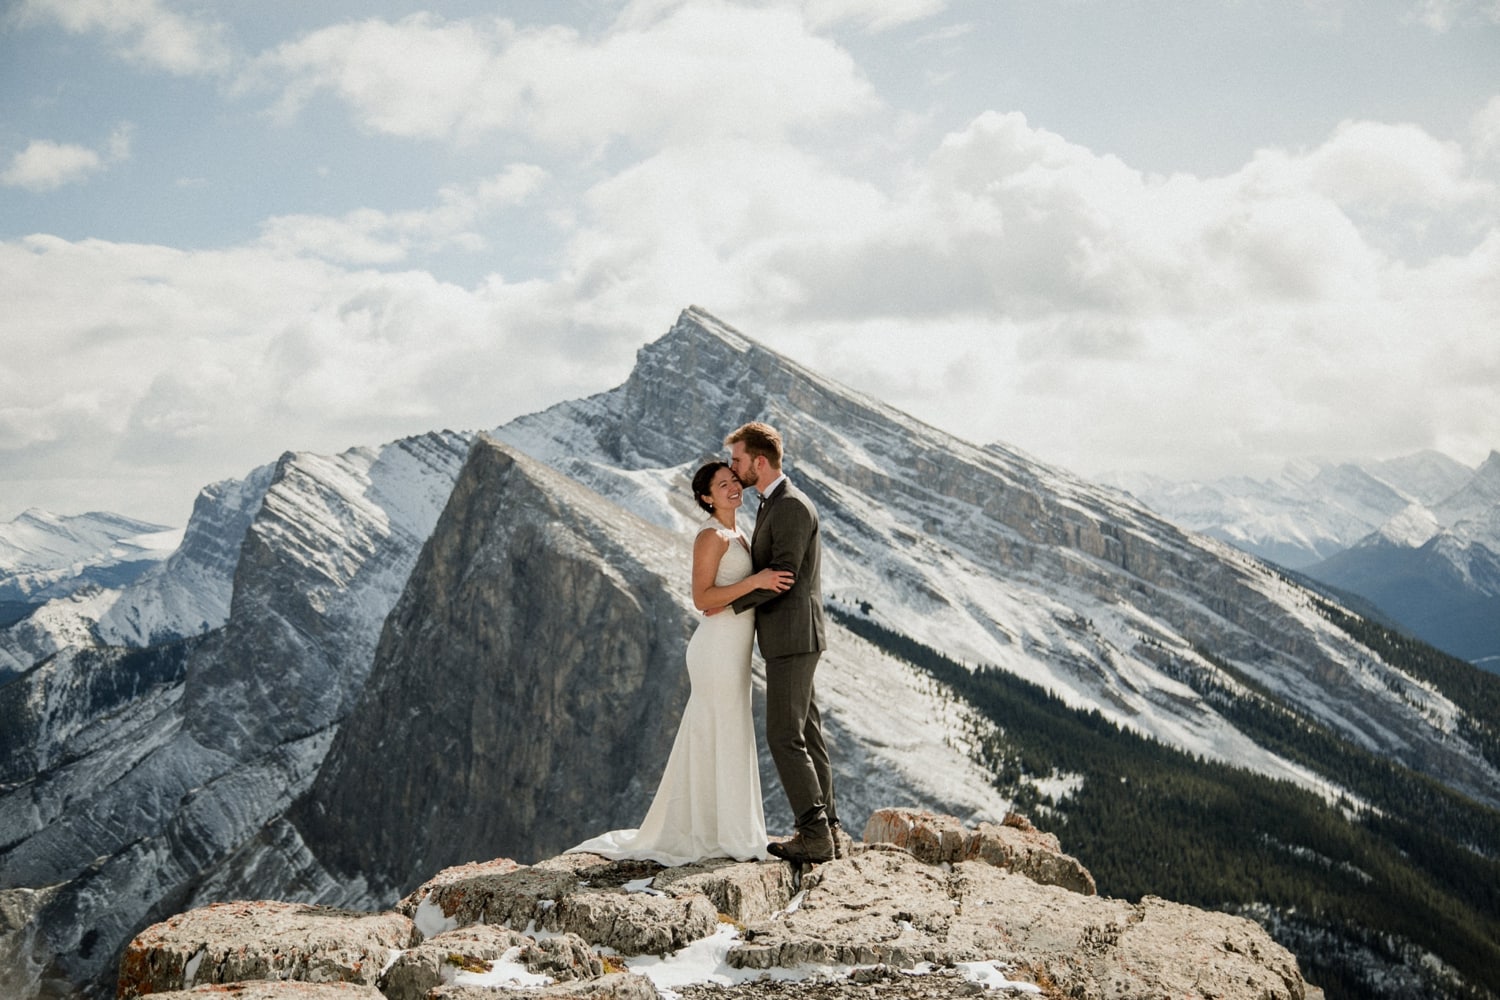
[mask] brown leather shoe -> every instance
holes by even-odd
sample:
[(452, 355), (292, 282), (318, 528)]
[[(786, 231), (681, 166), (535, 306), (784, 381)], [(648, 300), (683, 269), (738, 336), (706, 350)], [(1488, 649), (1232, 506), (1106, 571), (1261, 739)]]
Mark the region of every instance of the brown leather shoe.
[(804, 852), (802, 832), (798, 831), (785, 840), (770, 842), (767, 846), (767, 851), (774, 857), (785, 859), (790, 854), (800, 854)]
[(770, 843), (767, 848), (768, 852), (774, 856), (792, 862), (805, 864), (826, 862), (834, 859), (834, 840), (825, 823), (820, 831), (799, 831), (787, 841)]

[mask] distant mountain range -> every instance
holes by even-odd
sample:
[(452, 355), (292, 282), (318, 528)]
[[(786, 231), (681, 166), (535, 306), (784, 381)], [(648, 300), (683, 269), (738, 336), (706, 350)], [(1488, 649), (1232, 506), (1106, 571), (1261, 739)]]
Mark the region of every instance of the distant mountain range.
[(1500, 453), (1492, 452), (1476, 470), (1430, 450), (1391, 460), (1335, 464), (1298, 463), (1268, 481), (1234, 476), (1205, 483), (1171, 481), (1149, 476), (1118, 473), (1104, 478), (1189, 530), (1202, 532), (1305, 575), (1309, 582), (1364, 599), (1376, 616), (1442, 650), (1500, 673)]
[[(817, 677), (848, 825), (857, 831), (875, 805), (908, 804), (971, 819), (996, 819), (1013, 804), (1056, 832), (1111, 896), (1157, 895), (1253, 916), (1290, 948), (1329, 996), (1496, 996), (1500, 982), (1500, 680), (1388, 631), (1234, 547), (1179, 527), (1120, 491), (1084, 481), (1004, 447), (962, 441), (781, 357), (701, 310), (691, 309), (640, 354), (625, 384), (480, 433), (442, 431), (332, 456), (295, 453), (203, 492), (179, 549), (128, 585), (56, 598), (0, 633), (13, 676), (0, 686), (0, 996), (108, 995), (120, 948), (141, 927), (200, 903), (237, 898), (274, 898), (380, 908), (442, 866), (504, 855), (530, 861), (641, 816), (686, 695), (682, 655), (695, 619), (685, 587), (696, 511), (687, 478), (744, 419), (769, 419), (787, 436), (790, 473), (822, 511), (831, 646)], [(786, 807), (766, 765), (767, 816), (781, 828)]]
[(181, 531), (108, 513), (61, 516), (30, 509), (9, 522), (0, 524), (0, 628), (8, 627), (48, 601), (90, 588), (117, 589), (134, 582), (140, 575), (169, 556), (181, 541)]

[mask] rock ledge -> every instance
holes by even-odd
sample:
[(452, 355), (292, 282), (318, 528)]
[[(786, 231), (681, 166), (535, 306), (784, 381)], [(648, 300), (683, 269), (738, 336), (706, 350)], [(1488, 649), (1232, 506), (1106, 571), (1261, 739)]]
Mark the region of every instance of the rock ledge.
[(688, 944), (713, 956), (697, 987), (678, 978), (669, 993), (685, 997), (857, 996), (950, 997), (994, 989), (1059, 997), (1185, 996), (1240, 1000), (1303, 1000), (1320, 992), (1304, 983), (1294, 958), (1252, 921), (1148, 897), (1136, 904), (1098, 896), (1088, 870), (1019, 816), (969, 829), (952, 817), (905, 809), (877, 810), (851, 856), (800, 871), (784, 863), (740, 863), (720, 858), (670, 870), (648, 862), (612, 862), (587, 854), (565, 855), (525, 867), (507, 859), (448, 868), (383, 914), (275, 902), (221, 902), (151, 926), (131, 942), (121, 966), (120, 998), (234, 996), (246, 1000), (353, 998), (455, 1000), (503, 997), (647, 1000), (663, 995), (643, 971), (659, 975)]

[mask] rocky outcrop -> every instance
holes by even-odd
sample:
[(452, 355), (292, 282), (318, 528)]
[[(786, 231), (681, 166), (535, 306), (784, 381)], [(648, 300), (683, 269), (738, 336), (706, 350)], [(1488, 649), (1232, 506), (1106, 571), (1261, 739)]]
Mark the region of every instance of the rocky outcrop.
[(1092, 874), (1075, 858), (1062, 852), (1057, 836), (1036, 829), (1027, 819), (1010, 812), (1001, 824), (982, 822), (970, 831), (958, 818), (919, 810), (886, 808), (872, 813), (864, 830), (866, 843), (890, 843), (931, 864), (976, 860), (1021, 874), (1041, 884), (1054, 885), (1091, 896), (1097, 892)]
[(911, 968), (927, 962), (940, 967), (980, 961), (998, 961), (1067, 996), (1173, 996), (1299, 998), (1307, 995), (1295, 959), (1250, 921), (1147, 897), (1137, 904), (1067, 891), (972, 860), (946, 867), (919, 863), (904, 852), (868, 850), (844, 861), (821, 866), (803, 881), (804, 899), (794, 912), (747, 929), (747, 940), (729, 951), (728, 962), (737, 968), (880, 965)]
[(669, 869), (650, 862), (606, 862), (592, 854), (567, 854), (529, 866), (468, 866), (441, 874), (405, 898), (397, 909), (411, 916), (424, 933), (486, 922), (574, 935), (623, 955), (666, 954), (716, 931), (720, 914), (741, 925), (768, 918), (788, 905), (793, 893), (791, 871), (786, 865), (735, 864), (724, 859)]
[(122, 1000), (175, 988), (189, 988), (196, 984), (285, 979), (313, 982), (341, 982), (374, 985), (394, 954), (415, 944), (418, 936), (410, 919), (396, 912), (370, 914), (301, 904), (259, 901), (213, 904), (153, 925), (130, 942), (122, 960), (117, 994)]
[[(1147, 897), (1136, 904), (1106, 897), (1035, 880), (1020, 868), (1049, 872), (1042, 855), (1065, 858), (1052, 840), (1017, 817), (1004, 828), (1025, 837), (1026, 850), (969, 847), (1001, 843), (994, 830), (970, 829), (948, 817), (910, 810), (877, 810), (866, 831), (867, 839), (846, 858), (802, 870), (786, 864), (711, 860), (670, 870), (650, 862), (611, 862), (590, 854), (564, 855), (528, 866), (505, 860), (446, 869), (402, 900), (395, 912), (368, 914), (286, 904), (242, 903), (194, 910), (147, 930), (131, 944), (122, 970), (120, 996), (255, 979), (340, 980), (374, 986), (386, 1000), (495, 997), (656, 999), (652, 975), (675, 952), (713, 940), (721, 956), (707, 977), (755, 997), (756, 985), (818, 975), (821, 983), (868, 983), (905, 969), (911, 975), (944, 970), (920, 996), (953, 996), (973, 987), (958, 974), (978, 968), (1003, 969), (1010, 984), (1051, 997), (1191, 996), (1236, 1000), (1300, 1000), (1318, 994), (1303, 981), (1294, 958), (1252, 921)], [(266, 992), (267, 999), (315, 994)]]

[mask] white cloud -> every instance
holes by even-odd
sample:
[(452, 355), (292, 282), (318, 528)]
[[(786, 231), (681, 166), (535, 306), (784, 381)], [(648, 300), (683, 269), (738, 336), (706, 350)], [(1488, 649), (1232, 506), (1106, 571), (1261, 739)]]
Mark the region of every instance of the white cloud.
[[(949, 8), (949, 0), (772, 0), (759, 6), (774, 7), (800, 17), (813, 30), (820, 31), (849, 24), (859, 30), (877, 33), (934, 17)], [(618, 17), (617, 26), (639, 28), (661, 20), (670, 14), (697, 4), (702, 0), (632, 0)]]
[(159, 0), (21, 0), (14, 13), (24, 23), (48, 22), (56, 24), (73, 34), (100, 32), (112, 39), (119, 47), (120, 54), (129, 60), (178, 75), (212, 74), (225, 71), (233, 61), (233, 54), (226, 40), (224, 27), (217, 22), (175, 13)]
[(865, 113), (877, 107), (872, 91), (844, 50), (808, 32), (797, 12), (773, 8), (751, 9), (719, 2), (680, 6), (647, 23), (626, 22), (595, 40), (568, 28), (522, 29), (497, 17), (448, 22), (426, 12), (393, 23), (374, 19), (316, 30), (259, 57), (243, 82), (244, 87), (271, 84), (282, 90), (277, 107), (283, 115), (296, 114), (316, 93), (329, 92), (348, 104), (366, 129), (402, 137), (472, 139), (491, 130), (512, 130), (557, 147), (590, 149), (612, 138), (651, 144), (728, 136), (774, 136), (840, 116)]
[(9, 166), (0, 176), (0, 184), (39, 192), (52, 190), (65, 185), (83, 180), (103, 168), (103, 159), (95, 150), (75, 144), (62, 144), (47, 140), (32, 140), (26, 148), (14, 155)]
[(1470, 125), (1470, 133), (1476, 158), (1489, 161), (1492, 166), (1500, 166), (1500, 95), (1490, 99), (1482, 109), (1474, 115)]
[(262, 225), (261, 244), (281, 256), (309, 254), (332, 261), (357, 265), (392, 264), (406, 259), (412, 251), (435, 252), (452, 246), (472, 251), (484, 249), (488, 242), (474, 227), (489, 212), (522, 204), (546, 179), (545, 171), (535, 165), (517, 163), (501, 173), (469, 186), (452, 185), (439, 192), (439, 205), (428, 209), (399, 212), (359, 209), (338, 218), (310, 215), (276, 216)]
[(944, 11), (948, 5), (947, 0), (805, 0), (804, 9), (808, 20), (814, 27), (823, 28), (843, 23), (853, 23), (867, 30), (877, 32), (887, 30), (929, 18)]
[(1458, 142), (1438, 140), (1411, 123), (1396, 125), (1362, 121), (1341, 123), (1330, 138), (1317, 149), (1302, 157), (1289, 157), (1284, 154), (1266, 154), (1265, 158), (1283, 160), (1284, 167), (1301, 175), (1294, 181), (1340, 204), (1380, 210), (1410, 207), (1444, 210), (1493, 194), (1492, 185), (1469, 177), (1463, 149)]
[[(1388, 454), (1463, 439), (1465, 456), (1498, 429), (1480, 397), (1500, 391), (1500, 264), (1500, 218), (1491, 186), (1466, 172), (1462, 151), (1413, 129), (1345, 126), (1305, 153), (1266, 151), (1226, 178), (1151, 177), (1029, 124), (1022, 115), (989, 113), (952, 135), (903, 184), (881, 190), (791, 147), (702, 146), (663, 152), (594, 187), (567, 259), (573, 293), (620, 316), (665, 314), (695, 300), (791, 355), (966, 436), (1009, 441), (1084, 469), (1105, 469), (1122, 455), (1161, 469), (1241, 471), (1327, 450), (1333, 440), (1348, 454)], [(1491, 236), (1465, 252), (1402, 260), (1383, 249), (1373, 210), (1455, 218)], [(1434, 392), (1455, 403), (1431, 406)]]
[(81, 182), (106, 168), (110, 163), (129, 158), (133, 126), (123, 123), (113, 131), (106, 142), (104, 154), (79, 144), (60, 143), (44, 139), (31, 141), (26, 148), (14, 155), (9, 166), (0, 176), (0, 186), (17, 187), (37, 192), (50, 191), (68, 184)]
[(1415, 19), (1433, 31), (1439, 33), (1446, 32), (1472, 19), (1500, 25), (1500, 3), (1495, 0), (1417, 0), (1412, 14)]
[[(8, 319), (0, 345), (17, 377), (0, 376), (0, 461), (9, 476), (128, 476), (149, 467), (178, 482), (183, 503), (210, 478), (239, 474), (290, 447), (329, 450), (441, 427), (481, 427), (619, 382), (635, 348), (690, 303), (701, 303), (769, 345), (974, 441), (1002, 440), (1088, 472), (1117, 464), (1120, 455), (1160, 471), (1248, 471), (1341, 441), (1349, 454), (1384, 454), (1436, 445), (1466, 456), (1497, 433), (1492, 404), (1500, 378), (1500, 218), (1444, 144), (1398, 130), (1374, 179), (1351, 187), (1339, 172), (1370, 134), (1345, 127), (1303, 154), (1267, 151), (1228, 177), (1149, 176), (1011, 115), (982, 114), (884, 187), (792, 144), (732, 137), (663, 148), (589, 188), (572, 215), (554, 217), (563, 246), (555, 270), (519, 286), (495, 278), (465, 290), (416, 271), (385, 273), (357, 269), (487, 233), (486, 213), (530, 206), (551, 176), (526, 165), (440, 192), (427, 209), (271, 220), (256, 245), (214, 253), (40, 237), (0, 245)], [(1412, 177), (1407, 208), (1471, 216), (1490, 236), (1463, 252), (1404, 262), (1381, 251), (1344, 203), (1399, 202), (1387, 175)]]
[(165, 495), (181, 520), (197, 489), (213, 479), (240, 475), (290, 449), (332, 451), (446, 427), (481, 429), (560, 400), (596, 391), (625, 376), (635, 343), (595, 342), (589, 351), (577, 351), (566, 335), (579, 328), (578, 310), (559, 290), (491, 281), (472, 291), (445, 284), (419, 272), (381, 274), (282, 256), (260, 248), (191, 252), (166, 248), (36, 236), (0, 244), (0, 290), (8, 317), (0, 330), (0, 352), (9, 362), (0, 378), (0, 467), (6, 480), (71, 482), (84, 477), (127, 483), (150, 471), (145, 495), (98, 497), (93, 503), (162, 517)]

